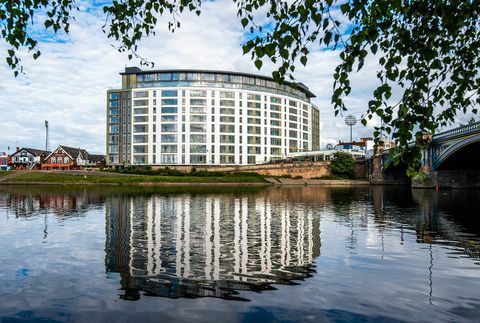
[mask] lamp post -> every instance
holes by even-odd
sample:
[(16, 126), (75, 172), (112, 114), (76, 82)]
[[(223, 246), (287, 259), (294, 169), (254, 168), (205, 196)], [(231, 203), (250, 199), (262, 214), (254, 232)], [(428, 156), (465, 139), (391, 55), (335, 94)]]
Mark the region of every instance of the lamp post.
[(352, 127), (357, 123), (357, 119), (352, 115), (348, 115), (345, 119), (345, 122), (347, 126), (350, 126), (350, 140), (351, 144), (353, 142), (352, 131)]

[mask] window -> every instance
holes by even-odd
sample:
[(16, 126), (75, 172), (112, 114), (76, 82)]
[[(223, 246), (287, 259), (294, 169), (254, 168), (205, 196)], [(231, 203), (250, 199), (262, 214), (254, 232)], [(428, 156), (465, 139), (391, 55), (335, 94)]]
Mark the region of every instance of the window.
[(255, 116), (259, 117), (261, 116), (261, 112), (260, 111), (252, 110), (248, 110), (247, 113), (248, 116)]
[(148, 135), (133, 135), (133, 143), (147, 143), (148, 141)]
[(51, 163), (54, 164), (56, 163), (56, 157), (51, 157)]
[(235, 96), (234, 92), (220, 92), (220, 98), (233, 99), (235, 98)]
[(281, 102), (281, 98), (275, 97), (271, 97), (271, 101), (272, 103), (276, 103), (280, 104)]
[(135, 153), (144, 154), (148, 152), (148, 146), (144, 145), (134, 145), (133, 148), (133, 152)]
[(281, 122), (278, 120), (271, 120), (270, 122), (271, 126), (279, 126), (277, 127), (281, 126)]
[(136, 164), (145, 164), (146, 162), (146, 156), (144, 155), (134, 155), (133, 158), (133, 163)]
[(235, 161), (235, 156), (231, 155), (220, 155), (220, 163), (223, 164), (233, 164)]
[(162, 124), (161, 127), (161, 132), (177, 132), (177, 124)]
[(138, 92), (134, 92), (133, 95), (134, 93), (133, 97), (136, 98), (148, 98), (148, 91), (140, 91)]
[(162, 134), (161, 137), (161, 142), (164, 143), (168, 143), (177, 142), (177, 135), (175, 134)]
[(193, 143), (206, 143), (206, 135), (200, 135), (196, 134), (194, 135), (190, 135), (190, 142)]
[[(163, 97), (176, 97), (178, 96), (178, 92), (175, 90), (163, 90), (165, 91), (161, 91), (162, 98)], [(162, 103), (163, 105), (163, 101), (162, 99)]]
[(64, 163), (67, 164), (69, 163), (69, 157), (64, 157)]
[(190, 113), (193, 114), (206, 114), (206, 108), (202, 107), (191, 107), (190, 109)]
[(132, 114), (136, 115), (143, 114), (148, 114), (148, 108), (134, 108), (134, 113)]
[(191, 145), (190, 148), (190, 153), (206, 153), (206, 145)]
[(235, 101), (233, 100), (220, 100), (220, 106), (233, 107), (235, 106)]
[(247, 153), (250, 154), (261, 154), (261, 147), (253, 146), (248, 146), (247, 149)]
[(293, 130), (290, 130), (289, 133), (289, 137), (293, 138), (297, 138), (297, 131)]
[(281, 136), (281, 130), (278, 128), (271, 128), (270, 134), (273, 136)]
[(197, 91), (191, 90), (190, 92), (190, 96), (193, 97), (205, 97), (207, 96), (207, 92), (206, 91), (196, 90)]
[(176, 105), (178, 104), (178, 100), (176, 99), (162, 99), (161, 102), (162, 105)]
[(235, 110), (231, 108), (220, 108), (220, 114), (233, 115), (235, 114)]
[(248, 136), (247, 141), (248, 144), (261, 144), (261, 138), (259, 137), (252, 136)]
[(227, 125), (221, 124), (220, 127), (220, 132), (225, 133), (233, 133), (235, 132), (235, 128), (234, 125)]
[(271, 112), (270, 115), (271, 118), (276, 119), (281, 119), (281, 114), (279, 113)]
[(248, 100), (253, 100), (260, 101), (261, 99), (261, 95), (255, 94), (248, 94), (247, 97)]
[(190, 99), (190, 105), (201, 106), (206, 106), (207, 104), (206, 99)]
[(134, 100), (133, 106), (148, 106), (148, 100)]
[(289, 124), (289, 128), (297, 129), (297, 123), (290, 122)]
[(272, 111), (276, 111), (280, 112), (281, 110), (281, 106), (272, 104), (271, 103), (270, 108)]
[(207, 116), (205, 115), (191, 115), (190, 117), (190, 121), (193, 122), (206, 122), (207, 120)]
[(280, 138), (271, 138), (271, 145), (280, 146), (281, 146), (281, 142), (282, 142)]
[(248, 126), (247, 131), (248, 134), (261, 134), (261, 127), (253, 126)]
[(148, 116), (134, 116), (133, 118), (133, 122), (148, 122)]
[(171, 113), (172, 114), (176, 114), (178, 111), (177, 107), (162, 107), (161, 109), (161, 113), (163, 114), (167, 114)]
[(220, 135), (220, 143), (235, 143), (235, 136), (231, 135)]
[(133, 132), (136, 133), (143, 133), (148, 132), (148, 125), (134, 125), (133, 128)]
[(164, 153), (177, 153), (177, 145), (161, 145), (161, 152)]
[(261, 104), (258, 102), (247, 102), (247, 107), (250, 108), (260, 109), (261, 108)]
[(162, 154), (161, 157), (161, 163), (164, 164), (172, 164), (176, 163), (177, 157), (176, 155), (168, 155)]
[(225, 154), (234, 154), (235, 152), (235, 146), (227, 146), (224, 145), (220, 146), (220, 153)]
[(193, 164), (205, 164), (206, 162), (206, 155), (191, 155), (190, 158), (190, 163)]
[(270, 154), (274, 156), (281, 156), (281, 148), (273, 148), (273, 146), (270, 150)]
[(161, 117), (161, 121), (165, 121), (176, 122), (177, 120), (177, 115), (162, 115)]
[(231, 116), (220, 116), (220, 122), (225, 123), (234, 123), (235, 121), (235, 117)]
[(190, 132), (206, 132), (207, 130), (206, 124), (190, 124)]
[(261, 119), (257, 118), (248, 118), (247, 122), (250, 124), (261, 124)]

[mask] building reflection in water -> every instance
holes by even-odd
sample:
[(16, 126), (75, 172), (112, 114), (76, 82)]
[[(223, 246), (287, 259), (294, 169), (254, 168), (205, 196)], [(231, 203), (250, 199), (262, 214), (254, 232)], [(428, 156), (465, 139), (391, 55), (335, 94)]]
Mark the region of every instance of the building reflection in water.
[(272, 289), (271, 283), (288, 284), (310, 277), (313, 271), (312, 262), (320, 254), (320, 229), (319, 216), (314, 216), (313, 211), (293, 207), (290, 203), (273, 203), (264, 197), (212, 195), (208, 196), (183, 195), (179, 196), (112, 197), (106, 201), (106, 271), (120, 273), (123, 299), (138, 300), (141, 292), (151, 296), (161, 296), (173, 298), (210, 296), (228, 299), (242, 299), (237, 292), (243, 290), (258, 291)]

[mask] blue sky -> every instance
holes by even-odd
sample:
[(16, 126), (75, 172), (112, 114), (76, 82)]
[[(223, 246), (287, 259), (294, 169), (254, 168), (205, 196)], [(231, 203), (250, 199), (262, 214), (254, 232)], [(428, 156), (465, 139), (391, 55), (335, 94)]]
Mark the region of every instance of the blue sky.
[[(105, 1), (78, 1), (80, 11), (73, 13), (77, 21), (72, 21), (70, 35), (55, 35), (39, 30), (35, 30), (39, 36), (39, 48), (42, 52), (41, 58), (34, 62), (28, 54), (23, 55), (23, 62), (26, 74), (15, 79), (3, 59), (0, 60), (0, 108), (2, 135), (0, 142), (0, 151), (7, 151), (7, 145), (13, 150), (14, 146), (44, 148), (44, 120), (50, 120), (50, 149), (60, 144), (85, 148), (90, 152), (105, 153), (105, 113), (106, 91), (110, 88), (119, 88), (121, 81), (119, 74), (126, 66), (140, 65), (138, 60), (129, 61), (126, 53), (120, 53), (112, 46), (113, 42), (101, 30), (106, 18), (101, 9)], [(236, 14), (238, 10), (232, 0), (204, 1), (202, 14), (198, 17), (194, 14), (186, 13), (181, 16), (181, 28), (172, 34), (168, 31), (167, 24), (169, 17), (161, 17), (156, 36), (143, 39), (138, 53), (156, 63), (154, 68), (188, 68), (232, 70), (270, 75), (274, 67), (266, 63), (260, 72), (254, 66), (249, 54), (243, 56), (241, 47), (246, 35)], [(333, 72), (338, 60), (338, 52), (323, 50), (317, 47), (312, 47), (307, 67), (298, 66), (295, 75), (297, 80), (307, 85), (317, 96), (313, 101), (321, 110), (321, 142), (322, 148), (328, 143), (333, 143), (349, 137), (349, 128), (345, 125), (342, 117), (335, 118), (330, 102), (333, 82)], [(377, 83), (375, 75), (376, 62), (372, 60), (366, 62), (363, 70), (352, 78), (353, 91), (346, 101), (352, 114), (359, 118), (366, 108), (372, 92)], [(354, 129), (354, 137), (371, 136), (373, 123), (366, 128), (358, 124)], [(0, 43), (0, 52), (3, 56), (7, 49), (4, 43)]]

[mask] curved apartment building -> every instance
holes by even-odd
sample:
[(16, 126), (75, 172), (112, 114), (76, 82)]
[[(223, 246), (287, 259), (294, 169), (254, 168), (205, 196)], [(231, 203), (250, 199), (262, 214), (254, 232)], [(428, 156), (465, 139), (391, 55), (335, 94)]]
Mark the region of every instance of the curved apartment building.
[(253, 74), (219, 71), (187, 70), (155, 70), (143, 71), (136, 67), (129, 67), (122, 74), (122, 89), (107, 91), (107, 164), (112, 166), (131, 165), (196, 165), (259, 164), (288, 157), (291, 153), (305, 151), (319, 150), (320, 137), (318, 108), (309, 101), (315, 95), (304, 85), (278, 84), (271, 78)]

